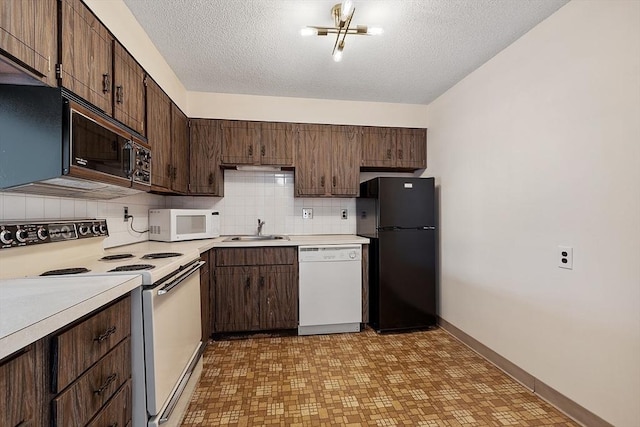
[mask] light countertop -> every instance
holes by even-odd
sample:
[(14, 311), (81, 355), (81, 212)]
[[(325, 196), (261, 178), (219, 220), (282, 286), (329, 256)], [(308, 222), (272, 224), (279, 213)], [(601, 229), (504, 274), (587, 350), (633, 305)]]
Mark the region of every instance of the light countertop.
[(141, 277), (137, 275), (113, 275), (109, 276), (81, 277), (43, 277), (0, 280), (0, 359), (1, 359), (76, 320), (127, 293), (141, 285)]
[(223, 236), (212, 239), (195, 240), (179, 242), (165, 242), (147, 241), (131, 245), (113, 248), (106, 251), (121, 251), (125, 248), (132, 251), (149, 252), (172, 251), (184, 253), (196, 250), (202, 253), (212, 248), (255, 247), (288, 246), (329, 245), (358, 244), (368, 244), (370, 239), (354, 235), (290, 235), (288, 240), (269, 240), (225, 242), (224, 240), (232, 236)]

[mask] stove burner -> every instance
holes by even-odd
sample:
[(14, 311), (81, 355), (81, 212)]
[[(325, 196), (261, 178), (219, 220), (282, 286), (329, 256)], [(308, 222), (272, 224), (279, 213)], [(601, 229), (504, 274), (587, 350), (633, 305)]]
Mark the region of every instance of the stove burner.
[(120, 266), (108, 271), (109, 272), (135, 271), (142, 270), (149, 270), (155, 268), (155, 266), (154, 265), (146, 264), (132, 264), (130, 265), (126, 265)]
[(98, 260), (102, 261), (117, 260), (125, 259), (133, 257), (133, 254), (114, 254), (112, 255), (108, 255), (103, 257)]
[(79, 268), (69, 268), (53, 270), (47, 271), (41, 274), (41, 276), (46, 276), (67, 275), (85, 273), (91, 271), (86, 268), (82, 267), (77, 267)]
[(159, 253), (155, 253), (147, 254), (141, 257), (141, 259), (157, 259), (175, 257), (184, 255), (182, 253), (172, 252), (161, 252)]

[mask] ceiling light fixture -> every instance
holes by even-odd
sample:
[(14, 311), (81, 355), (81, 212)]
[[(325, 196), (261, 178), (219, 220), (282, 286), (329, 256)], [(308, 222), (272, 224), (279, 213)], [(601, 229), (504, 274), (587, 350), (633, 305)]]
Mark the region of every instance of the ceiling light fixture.
[(341, 61), (345, 44), (345, 39), (347, 35), (382, 35), (383, 29), (379, 27), (370, 27), (362, 25), (356, 25), (352, 28), (351, 23), (355, 10), (352, 0), (346, 0), (341, 3), (335, 5), (331, 10), (331, 16), (334, 18), (335, 27), (311, 26), (307, 26), (301, 30), (301, 36), (308, 36), (314, 35), (323, 36), (330, 34), (337, 34), (332, 53), (333, 59), (337, 62)]

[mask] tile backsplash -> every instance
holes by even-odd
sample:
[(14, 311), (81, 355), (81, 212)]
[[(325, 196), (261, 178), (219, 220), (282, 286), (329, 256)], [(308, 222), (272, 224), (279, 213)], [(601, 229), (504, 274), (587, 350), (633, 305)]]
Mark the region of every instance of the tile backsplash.
[[(167, 196), (166, 207), (177, 208), (204, 208), (219, 211), (221, 216), (221, 233), (225, 235), (238, 234), (256, 234), (258, 217), (264, 221), (263, 234), (289, 234), (293, 235), (314, 234), (356, 234), (355, 205), (355, 198), (294, 198), (294, 173), (290, 171), (268, 172), (225, 170), (225, 198), (213, 197)], [(302, 219), (302, 208), (313, 208), (313, 219)], [(348, 218), (342, 220), (340, 212), (347, 208)]]
[(65, 219), (106, 218), (110, 236), (105, 240), (104, 247), (111, 247), (148, 240), (147, 233), (138, 233), (131, 230), (129, 223), (123, 221), (123, 207), (128, 207), (130, 215), (134, 215), (133, 226), (136, 230), (145, 231), (148, 227), (148, 210), (152, 208), (165, 207), (165, 197), (158, 195), (143, 193), (137, 195), (109, 200), (91, 200), (29, 195), (17, 193), (0, 193), (0, 221), (19, 220), (33, 220), (44, 219), (48, 220)]
[[(110, 236), (105, 240), (105, 247), (111, 247), (148, 240), (147, 233), (140, 234), (131, 230), (129, 223), (123, 221), (123, 209), (126, 205), (133, 216), (133, 227), (137, 230), (148, 230), (148, 210), (152, 208), (205, 208), (219, 211), (221, 216), (221, 231), (222, 235), (239, 234), (255, 234), (258, 218), (264, 221), (263, 234), (356, 234), (355, 198), (294, 198), (294, 176), (292, 171), (268, 172), (225, 170), (225, 197), (164, 196), (144, 193), (137, 195), (109, 200), (91, 200), (29, 195), (17, 193), (0, 193), (0, 221), (17, 220), (107, 218)], [(313, 219), (302, 219), (302, 208), (313, 208)], [(347, 209), (348, 216), (346, 220), (341, 218), (342, 209)]]

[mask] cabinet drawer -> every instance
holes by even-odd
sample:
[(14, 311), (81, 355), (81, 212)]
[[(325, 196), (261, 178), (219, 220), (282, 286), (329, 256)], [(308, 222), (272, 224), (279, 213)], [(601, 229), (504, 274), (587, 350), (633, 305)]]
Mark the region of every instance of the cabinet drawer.
[(101, 358), (124, 338), (130, 335), (130, 297), (126, 298), (110, 306), (63, 333), (54, 337), (52, 346), (53, 358), (52, 386), (53, 392), (57, 393), (66, 387), (88, 368)]
[(225, 248), (217, 249), (216, 254), (216, 266), (232, 266), (247, 265), (251, 266), (262, 265), (286, 265), (295, 264), (297, 255), (296, 249), (292, 247), (255, 247), (251, 248)]
[(4, 362), (0, 362), (0, 426), (15, 426), (19, 425), (30, 426), (35, 425), (33, 418), (34, 416), (35, 388), (36, 383), (35, 376), (35, 348), (32, 344), (19, 354), (7, 358)]
[(88, 371), (84, 374), (68, 389), (53, 400), (53, 418), (56, 426), (83, 425), (93, 417), (114, 394), (131, 376), (130, 340), (126, 339)]
[(131, 380), (128, 380), (110, 401), (86, 427), (128, 426), (132, 418), (131, 396)]

